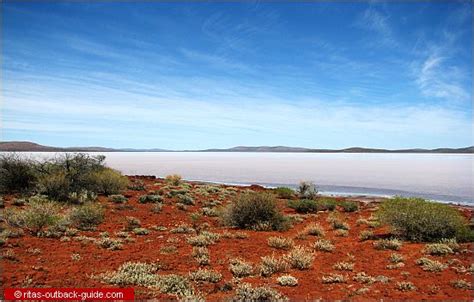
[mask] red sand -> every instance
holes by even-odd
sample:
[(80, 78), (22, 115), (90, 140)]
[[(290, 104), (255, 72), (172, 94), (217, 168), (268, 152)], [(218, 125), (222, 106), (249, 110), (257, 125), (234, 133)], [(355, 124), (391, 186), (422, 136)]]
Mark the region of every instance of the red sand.
[[(224, 277), (218, 284), (193, 285), (209, 300), (219, 300), (233, 296), (234, 291), (220, 291), (219, 287), (233, 278), (228, 268), (230, 258), (239, 257), (258, 266), (261, 257), (274, 253), (280, 255), (286, 253), (268, 246), (267, 241), (268, 236), (282, 236), (292, 238), (310, 222), (319, 222), (326, 231), (326, 238), (332, 240), (336, 247), (333, 253), (315, 252), (315, 261), (310, 269), (302, 271), (292, 269), (288, 272), (299, 280), (297, 287), (284, 287), (277, 284), (276, 279), (281, 273), (266, 278), (259, 276), (244, 278), (243, 281), (258, 285), (269, 285), (293, 300), (340, 299), (372, 300), (391, 299), (472, 300), (473, 290), (456, 289), (449, 283), (453, 280), (462, 279), (472, 282), (472, 274), (458, 273), (453, 269), (454, 264), (440, 273), (425, 272), (414, 262), (423, 255), (423, 244), (404, 243), (399, 253), (405, 257), (405, 267), (391, 270), (386, 268), (391, 251), (374, 249), (372, 240), (360, 242), (358, 236), (361, 230), (368, 229), (367, 225), (356, 226), (356, 220), (361, 217), (366, 218), (372, 214), (374, 204), (361, 204), (362, 209), (354, 213), (344, 213), (351, 228), (348, 237), (337, 237), (326, 221), (328, 213), (321, 212), (316, 215), (308, 215), (305, 221), (284, 232), (267, 232), (243, 231), (250, 236), (246, 239), (222, 239), (215, 244), (209, 246), (211, 265), (206, 267), (219, 271)], [(152, 225), (165, 226), (169, 229), (165, 231), (152, 231), (146, 236), (131, 235), (137, 241), (124, 244), (122, 250), (113, 251), (102, 248), (93, 243), (82, 243), (73, 239), (68, 242), (62, 242), (58, 239), (38, 238), (26, 233), (22, 238), (10, 238), (2, 250), (12, 249), (17, 257), (16, 261), (1, 259), (2, 273), (2, 289), (12, 287), (113, 287), (90, 277), (108, 271), (114, 271), (123, 263), (129, 261), (158, 262), (164, 265), (159, 274), (177, 273), (185, 275), (200, 267), (191, 255), (192, 247), (186, 243), (187, 234), (172, 234), (168, 231), (181, 222), (191, 223), (189, 214), (200, 209), (202, 200), (217, 196), (198, 199), (196, 205), (185, 211), (176, 208), (172, 199), (166, 199), (161, 213), (151, 212), (152, 204), (141, 204), (136, 201), (145, 191), (128, 191), (124, 194), (130, 197), (128, 203), (133, 209), (121, 209), (105, 197), (98, 198), (107, 208), (105, 222), (92, 232), (82, 232), (78, 234), (98, 238), (100, 233), (106, 231), (112, 236), (124, 227), (126, 215), (140, 218), (143, 227), (150, 229)], [(472, 244), (462, 244), (466, 252), (444, 257), (432, 257), (444, 263), (455, 258), (467, 268), (473, 261)], [(384, 275), (392, 279), (389, 283), (375, 283), (371, 285), (363, 285), (351, 279), (358, 272), (365, 272), (372, 276)], [(145, 288), (135, 287), (136, 298), (170, 299), (175, 297)], [(347, 252), (355, 256), (354, 272), (339, 272), (332, 268), (335, 263), (347, 259)], [(331, 273), (340, 273), (349, 277), (347, 283), (337, 284), (322, 284), (321, 277)], [(398, 281), (410, 281), (417, 287), (416, 291), (402, 292), (395, 288)], [(221, 233), (226, 230), (237, 231), (220, 226), (216, 218), (202, 217), (212, 226), (211, 231)], [(147, 191), (159, 189), (163, 180), (146, 179)], [(312, 246), (317, 237), (309, 236), (304, 240), (294, 239), (297, 245)], [(159, 248), (170, 245), (177, 246), (177, 254), (161, 254)], [(374, 232), (382, 237), (388, 233), (387, 228), (377, 228)], [(355, 296), (355, 290), (368, 286), (367, 292)], [(74, 262), (71, 258), (71, 254), (80, 254), (81, 260)], [(284, 207), (284, 212), (288, 214), (295, 213), (292, 209)], [(170, 238), (179, 238), (177, 243), (166, 242)], [(8, 208), (12, 196), (5, 197)], [(31, 249), (39, 249), (41, 253), (34, 255)], [(264, 190), (260, 187), (251, 186), (255, 190)], [(473, 211), (465, 210), (469, 217)], [(249, 188), (240, 186), (239, 190)]]

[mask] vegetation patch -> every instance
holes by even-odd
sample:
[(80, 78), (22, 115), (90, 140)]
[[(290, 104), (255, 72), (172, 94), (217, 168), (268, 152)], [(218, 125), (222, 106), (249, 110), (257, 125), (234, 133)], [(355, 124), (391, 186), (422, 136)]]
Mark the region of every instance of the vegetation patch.
[(305, 214), (308, 213), (316, 213), (318, 210), (318, 204), (315, 200), (309, 199), (303, 199), (301, 200), (292, 200), (288, 201), (288, 206), (296, 211), (296, 212)]
[(293, 247), (294, 243), (292, 239), (279, 236), (275, 237), (269, 237), (267, 241), (269, 246), (274, 248), (279, 249), (287, 250)]
[(285, 286), (293, 287), (298, 285), (298, 279), (290, 275), (284, 275), (277, 278), (278, 285)]
[(105, 217), (104, 210), (100, 204), (92, 203), (86, 203), (86, 204), (78, 206), (72, 209), (70, 213), (70, 219), (73, 225), (77, 228), (81, 230), (95, 230), (96, 226), (102, 223)]
[(327, 275), (322, 277), (322, 282), (325, 284), (340, 283), (344, 283), (347, 281), (346, 277), (340, 274), (337, 274), (333, 273), (329, 275)]
[(295, 246), (292, 250), (285, 255), (284, 258), (290, 265), (293, 268), (301, 270), (305, 270), (310, 268), (313, 262), (314, 258), (314, 256), (312, 252), (308, 249), (302, 246)]
[(254, 287), (248, 283), (240, 284), (236, 290), (236, 294), (232, 299), (232, 301), (237, 302), (245, 302), (252, 301), (250, 302), (265, 301), (274, 301), (278, 302), (283, 301), (288, 301), (288, 298), (283, 295), (277, 291), (271, 288), (266, 286)]
[(225, 210), (222, 215), (222, 219), (224, 224), (237, 227), (243, 229), (253, 229), (260, 230), (259, 226), (266, 225), (273, 230), (284, 230), (289, 228), (288, 219), (281, 214), (277, 207), (274, 195), (267, 193), (249, 193), (239, 195)]
[(212, 270), (204, 269), (200, 269), (198, 270), (189, 274), (191, 280), (199, 282), (208, 282), (215, 283), (219, 282), (222, 278), (222, 275), (218, 272)]
[(375, 249), (382, 250), (400, 250), (400, 249), (402, 245), (402, 241), (401, 241), (397, 239), (381, 239), (383, 240), (379, 240), (373, 243)]
[(290, 199), (294, 197), (295, 196), (295, 192), (293, 189), (286, 187), (278, 187), (273, 190), (276, 193), (279, 198), (286, 199)]
[(423, 257), (416, 260), (416, 264), (420, 265), (424, 271), (435, 272), (440, 272), (447, 268), (447, 265), (444, 264), (436, 260), (432, 260), (428, 258), (424, 257)]
[(319, 251), (328, 252), (332, 252), (335, 248), (331, 241), (324, 239), (318, 239), (314, 244), (314, 248)]
[(262, 275), (266, 277), (270, 276), (275, 273), (285, 272), (289, 269), (289, 265), (285, 259), (275, 257), (275, 255), (270, 255), (272, 256), (266, 256), (261, 258), (262, 260), (260, 267), (260, 271)]
[(468, 227), (467, 222), (458, 210), (448, 205), (439, 203), (431, 202), (418, 198), (407, 198), (397, 197), (386, 201), (381, 204), (378, 212), (378, 216), (382, 222), (389, 224), (393, 229), (393, 231), (411, 241), (422, 241), (435, 242), (445, 238), (455, 238), (461, 241), (469, 241), (473, 239), (473, 233)]
[(235, 258), (230, 260), (229, 270), (234, 276), (235, 277), (240, 278), (249, 276), (253, 274), (254, 270), (253, 266), (250, 264), (239, 258)]

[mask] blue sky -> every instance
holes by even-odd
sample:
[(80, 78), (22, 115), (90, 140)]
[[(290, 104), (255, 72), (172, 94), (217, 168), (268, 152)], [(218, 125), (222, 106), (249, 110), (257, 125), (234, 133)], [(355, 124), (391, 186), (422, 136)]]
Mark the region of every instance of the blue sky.
[(182, 149), (196, 149), (242, 145), (281, 145), (322, 148), (341, 148), (355, 146), (391, 148), (434, 147), (459, 147), (473, 144), (472, 70), (472, 5), (469, 1), (373, 2), (313, 2), (299, 3), (241, 2), (227, 3), (95, 2), (31, 3), (2, 1), (2, 77), (1, 140), (28, 140), (53, 146), (92, 146)]

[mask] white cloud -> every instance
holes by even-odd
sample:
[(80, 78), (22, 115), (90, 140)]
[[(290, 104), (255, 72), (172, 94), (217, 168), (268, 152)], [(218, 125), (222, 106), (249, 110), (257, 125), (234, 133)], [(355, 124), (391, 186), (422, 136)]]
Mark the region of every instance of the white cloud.
[(434, 53), (427, 57), (418, 68), (417, 83), (422, 93), (426, 96), (441, 98), (452, 102), (456, 102), (469, 100), (470, 95), (463, 87), (460, 82), (463, 75), (455, 66), (449, 65), (447, 57), (443, 57), (436, 53)]

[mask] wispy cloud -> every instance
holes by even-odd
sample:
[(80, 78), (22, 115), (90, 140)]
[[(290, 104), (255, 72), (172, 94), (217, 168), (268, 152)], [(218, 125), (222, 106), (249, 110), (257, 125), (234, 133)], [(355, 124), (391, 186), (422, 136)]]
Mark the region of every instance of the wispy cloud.
[(450, 66), (447, 58), (435, 53), (429, 56), (421, 65), (418, 72), (417, 83), (420, 89), (424, 95), (440, 98), (453, 102), (458, 101), (465, 101), (470, 99), (470, 95), (459, 82), (463, 75), (461, 71), (454, 66)]
[(371, 4), (359, 17), (356, 21), (356, 26), (374, 32), (378, 34), (381, 42), (385, 45), (392, 46), (399, 45), (395, 38), (392, 27), (389, 21), (390, 17), (386, 14), (376, 8)]

